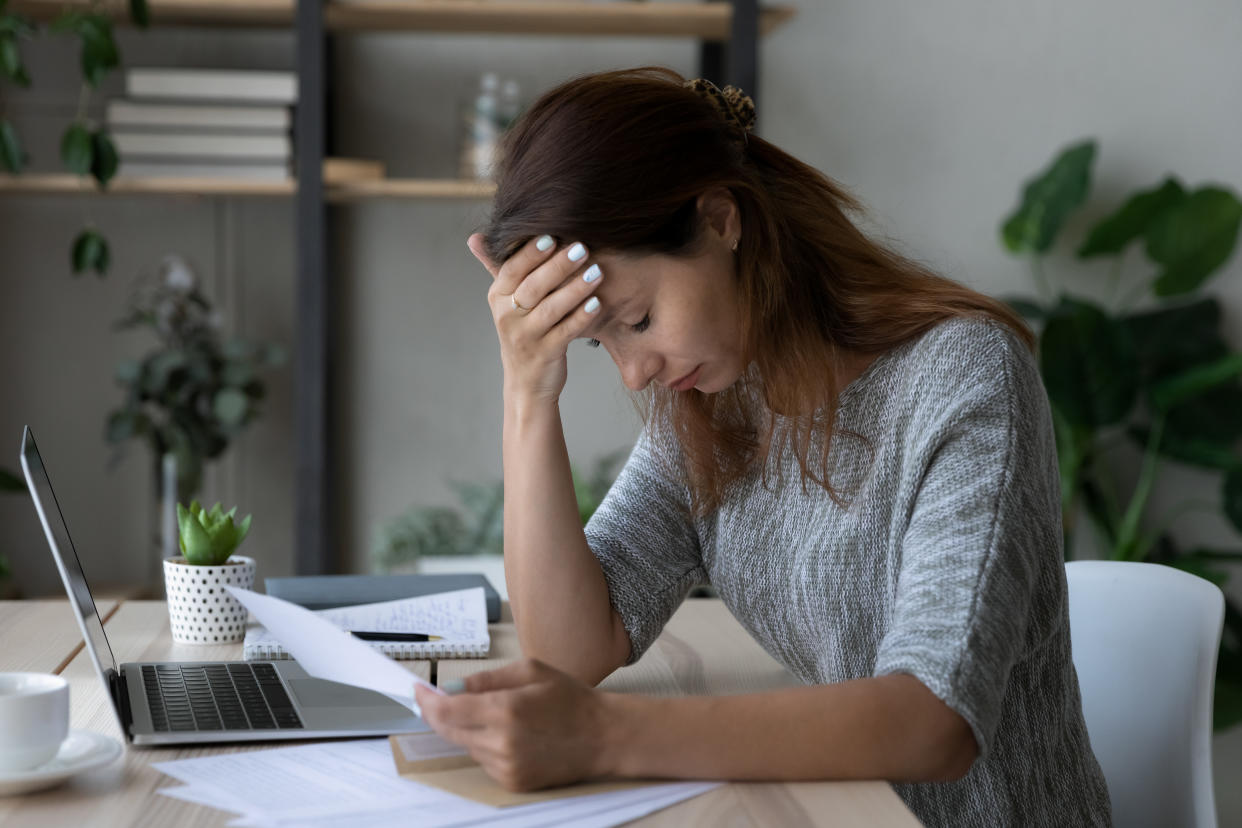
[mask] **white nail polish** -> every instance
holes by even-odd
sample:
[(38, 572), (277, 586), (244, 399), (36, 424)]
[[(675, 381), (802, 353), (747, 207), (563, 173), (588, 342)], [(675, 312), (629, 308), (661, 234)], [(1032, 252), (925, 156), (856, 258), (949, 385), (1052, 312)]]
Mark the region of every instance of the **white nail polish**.
[(554, 241), (550, 235), (542, 235), (537, 239), (536, 244), (537, 249), (542, 252), (545, 252), (553, 246)]
[(586, 256), (586, 248), (580, 243), (575, 243), (568, 252), (568, 257), (571, 261), (578, 262)]
[(598, 264), (593, 264), (583, 273), (583, 280), (589, 283), (596, 281), (602, 274)]
[(584, 310), (588, 313), (594, 313), (599, 309), (600, 305), (598, 298), (592, 297), (585, 303)]

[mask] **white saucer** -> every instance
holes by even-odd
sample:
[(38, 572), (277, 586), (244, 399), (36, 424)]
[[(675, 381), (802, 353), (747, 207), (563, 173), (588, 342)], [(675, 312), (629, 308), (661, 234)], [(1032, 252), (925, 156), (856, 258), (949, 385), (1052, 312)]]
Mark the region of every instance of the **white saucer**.
[(42, 765), (23, 771), (0, 771), (0, 796), (31, 792), (51, 787), (63, 782), (73, 775), (105, 765), (115, 760), (122, 752), (121, 745), (110, 737), (90, 731), (73, 730), (61, 744), (57, 756)]

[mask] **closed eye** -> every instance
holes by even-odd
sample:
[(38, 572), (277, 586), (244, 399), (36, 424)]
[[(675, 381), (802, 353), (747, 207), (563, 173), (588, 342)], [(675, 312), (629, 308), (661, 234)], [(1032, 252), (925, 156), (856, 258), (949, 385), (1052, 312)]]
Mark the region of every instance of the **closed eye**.
[(639, 323), (631, 326), (631, 328), (634, 332), (639, 333), (643, 332), (649, 328), (650, 324), (650, 315), (647, 313)]

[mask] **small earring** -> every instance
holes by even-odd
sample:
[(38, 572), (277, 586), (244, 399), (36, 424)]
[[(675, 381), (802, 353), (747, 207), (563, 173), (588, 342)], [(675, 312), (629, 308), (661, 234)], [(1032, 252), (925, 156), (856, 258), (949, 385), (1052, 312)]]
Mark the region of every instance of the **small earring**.
[(734, 253), (737, 251), (740, 239), (735, 239), (732, 244), (731, 249)]

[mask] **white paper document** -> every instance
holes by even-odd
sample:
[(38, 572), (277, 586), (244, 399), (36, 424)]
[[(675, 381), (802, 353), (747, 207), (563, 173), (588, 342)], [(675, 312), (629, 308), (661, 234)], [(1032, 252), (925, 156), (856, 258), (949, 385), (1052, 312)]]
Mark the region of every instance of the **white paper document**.
[(226, 585), (226, 589), (249, 610), (268, 631), (280, 641), (286, 651), (312, 676), (377, 691), (404, 705), (421, 717), (421, 711), (414, 698), (414, 685), (418, 684), (438, 693), (442, 691), (317, 614), (295, 604), (248, 590)]
[(605, 828), (632, 820), (715, 788), (717, 783), (674, 783), (497, 809), (397, 776), (387, 739), (326, 742), (157, 763), (152, 766), (188, 785), (158, 789), (162, 794), (240, 814), (230, 825), (251, 828), (456, 828), (485, 825), (518, 828), (565, 826)]

